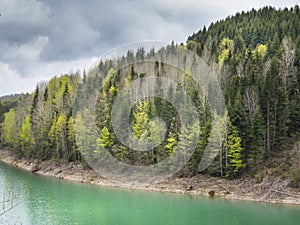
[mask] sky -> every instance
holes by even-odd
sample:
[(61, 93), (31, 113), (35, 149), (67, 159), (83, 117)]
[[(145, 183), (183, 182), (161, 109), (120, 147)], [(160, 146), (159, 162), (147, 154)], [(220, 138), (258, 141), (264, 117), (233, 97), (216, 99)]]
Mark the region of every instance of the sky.
[(296, 0), (256, 0), (250, 1), (234, 0), (230, 1), (216, 0), (125, 0), (84, 0), (0, 0), (0, 96), (16, 93), (32, 92), (35, 88), (37, 83), (65, 73), (87, 70), (106, 52), (113, 48), (131, 42), (150, 40), (154, 40), (179, 43), (185, 42), (188, 36), (211, 23), (239, 12), (270, 5), (277, 8), (292, 7), (300, 2)]

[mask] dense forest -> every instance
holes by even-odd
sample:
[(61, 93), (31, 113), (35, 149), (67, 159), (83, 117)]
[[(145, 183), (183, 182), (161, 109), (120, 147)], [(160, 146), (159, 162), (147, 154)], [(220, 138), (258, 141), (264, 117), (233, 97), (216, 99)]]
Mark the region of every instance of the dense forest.
[[(195, 52), (210, 65), (216, 65), (219, 71), (218, 78), (224, 94), (228, 114), (226, 118), (227, 135), (223, 138), (222, 148), (215, 160), (203, 173), (230, 178), (235, 178), (264, 166), (265, 161), (274, 158), (291, 148), (295, 142), (299, 141), (300, 121), (300, 17), (299, 5), (289, 9), (277, 9), (270, 7), (239, 13), (205, 27), (189, 37), (186, 44), (177, 45), (173, 43), (159, 50), (160, 54), (175, 55), (183, 49), (188, 49)], [(132, 109), (129, 116), (132, 131), (138, 139), (145, 136), (158, 139), (155, 130), (159, 130), (159, 123), (152, 120), (158, 117), (165, 121), (166, 137), (152, 151), (136, 152), (124, 146), (114, 133), (110, 118), (112, 105), (120, 90), (136, 79), (147, 75), (137, 66), (130, 65), (131, 62), (138, 61), (143, 62), (157, 54), (154, 49), (147, 53), (142, 47), (135, 52), (128, 51), (127, 55), (115, 61), (100, 61), (97, 67), (86, 73), (85, 71), (53, 78), (48, 82), (38, 84), (34, 93), (18, 96), (17, 100), (8, 104), (9, 100), (1, 99), (1, 148), (11, 149), (23, 157), (35, 158), (39, 160), (47, 160), (51, 159), (67, 161), (77, 160), (86, 165), (85, 156), (80, 150), (75, 134), (84, 122), (84, 115), (74, 113), (79, 101), (85, 101), (83, 93), (90, 93), (96, 88), (101, 93), (97, 96), (96, 115), (96, 122), (98, 134), (98, 144), (93, 153), (94, 158), (99, 154), (99, 147), (106, 147), (114, 157), (123, 162), (134, 165), (151, 165), (161, 161), (190, 143), (177, 144), (182, 139), (193, 142), (193, 129), (201, 134), (195, 150), (184, 167), (177, 172), (177, 176), (193, 176), (199, 172), (199, 163), (209, 139), (213, 137), (211, 130), (211, 111), (202, 90), (192, 82), (191, 72), (188, 68), (183, 72), (176, 71), (177, 76), (180, 76), (178, 86), (186, 90), (195, 104), (201, 123), (199, 127), (189, 124), (178, 132), (179, 127), (178, 114), (169, 102), (161, 98), (155, 97), (138, 100)], [(299, 163), (295, 163), (298, 152), (293, 152), (280, 168), (285, 171), (293, 186), (300, 186), (300, 172)], [(176, 102), (185, 102), (177, 98), (181, 90), (175, 90), (171, 87), (163, 88), (158, 81), (154, 88)], [(154, 70), (157, 77), (167, 77), (166, 71), (172, 69), (163, 63), (155, 62)], [(119, 69), (123, 61), (130, 64), (125, 68)], [(103, 84), (99, 88), (96, 84)], [(129, 107), (125, 103), (124, 108)]]
[[(208, 29), (204, 28), (188, 38), (187, 47), (217, 63), (222, 67), (222, 74), (220, 80), (225, 96), (228, 112), (232, 125), (237, 128), (243, 148), (243, 159), (249, 169), (270, 157), (276, 157), (279, 151), (289, 148), (289, 144), (299, 138), (300, 120), (300, 102), (299, 87), (300, 73), (299, 69), (300, 63), (300, 19), (299, 6), (290, 9), (276, 10), (271, 7), (266, 7), (257, 11), (253, 10), (247, 13), (243, 12), (216, 23), (212, 23)], [(297, 178), (299, 183), (299, 167)]]

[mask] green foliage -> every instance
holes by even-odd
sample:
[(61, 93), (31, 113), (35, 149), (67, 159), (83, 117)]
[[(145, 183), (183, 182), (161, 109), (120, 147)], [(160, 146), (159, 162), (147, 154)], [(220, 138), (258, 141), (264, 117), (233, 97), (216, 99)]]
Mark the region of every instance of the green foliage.
[(33, 121), (33, 117), (35, 112), (37, 109), (39, 97), (39, 87), (37, 87), (35, 91), (33, 99), (31, 108), (30, 113), (30, 120)]
[(238, 176), (240, 172), (241, 169), (245, 167), (245, 164), (243, 163), (242, 156), (243, 149), (241, 145), (241, 139), (238, 134), (237, 128), (233, 126), (230, 126), (229, 128), (228, 143), (228, 147), (229, 149), (227, 157), (228, 157), (228, 161), (227, 168), (226, 167), (227, 172), (226, 176), (230, 178), (234, 178)]
[(264, 150), (264, 141), (265, 128), (263, 124), (263, 116), (259, 108), (260, 107), (256, 107), (253, 118), (251, 123), (251, 127), (249, 135), (250, 142), (249, 145), (249, 152), (248, 157), (247, 164), (250, 168), (258, 164), (262, 163), (265, 155)]
[(111, 135), (107, 127), (104, 127), (101, 131), (99, 140), (98, 142), (100, 147), (107, 148), (111, 148), (113, 144)]
[(55, 141), (57, 153), (57, 157), (58, 159), (62, 159), (62, 158), (66, 159), (68, 153), (67, 144), (67, 132), (66, 134), (67, 119), (65, 115), (64, 113), (60, 114), (57, 120), (55, 128)]
[(193, 125), (187, 127), (183, 126), (182, 126), (180, 131), (178, 135), (179, 141), (177, 148), (176, 146), (176, 150), (180, 155), (181, 159), (183, 159), (185, 163), (184, 167), (178, 172), (179, 177), (180, 176), (187, 176), (189, 177), (195, 175), (198, 171), (198, 164), (194, 166), (194, 160), (196, 159), (189, 159), (193, 156), (189, 153), (191, 152), (191, 148), (196, 146), (197, 144), (198, 139), (195, 138), (199, 128), (198, 124), (191, 124)]
[(300, 143), (299, 141), (295, 143), (294, 147), (290, 153), (291, 162), (290, 175), (289, 173), (290, 180), (290, 184), (292, 187), (299, 188), (300, 186)]
[(133, 131), (136, 138), (137, 136), (138, 140), (142, 135), (145, 137), (149, 136), (150, 133), (149, 132), (148, 126), (149, 122), (149, 103), (145, 101), (141, 101), (141, 99), (138, 103), (136, 111), (133, 114), (134, 118)]
[(253, 52), (253, 57), (258, 59), (262, 59), (262, 60), (266, 57), (268, 48), (267, 47), (265, 44), (259, 44)]
[(81, 160), (80, 159), (80, 154), (77, 148), (77, 146), (75, 136), (73, 122), (74, 124), (73, 118), (72, 116), (68, 118), (66, 130), (67, 134), (67, 142), (68, 156), (67, 156), (69, 161)]
[[(221, 124), (218, 132), (211, 134), (212, 125), (210, 108), (202, 89), (194, 82), (191, 70), (187, 67), (183, 74), (178, 77), (180, 81), (175, 91), (172, 86), (165, 88), (160, 82), (156, 82), (154, 88), (156, 92), (170, 99), (184, 109), (183, 113), (188, 117), (190, 112), (184, 105), (185, 100), (178, 93), (181, 88), (187, 92), (197, 109), (201, 123), (199, 128), (200, 136), (194, 154), (190, 156), (183, 153), (192, 142), (196, 127), (192, 124), (185, 128), (180, 126), (179, 116), (172, 104), (164, 99), (156, 97), (139, 100), (137, 94), (131, 96), (137, 104), (132, 107), (129, 122), (137, 143), (141, 149), (145, 140), (150, 137), (156, 146), (149, 152), (132, 151), (114, 136), (111, 120), (111, 108), (118, 93), (133, 81), (148, 74), (138, 72), (144, 60), (156, 54), (154, 50), (147, 54), (144, 48), (139, 48), (137, 52), (128, 51), (127, 55), (115, 61), (100, 61), (96, 68), (86, 73), (84, 70), (82, 80), (79, 72), (52, 78), (48, 83), (38, 84), (35, 93), (2, 98), (0, 103), (1, 143), (4, 148), (13, 149), (22, 154), (42, 160), (52, 158), (60, 160), (82, 160), (81, 154), (88, 158), (94, 154), (80, 151), (80, 147), (89, 146), (97, 152), (96, 139), (99, 147), (106, 147), (118, 160), (135, 165), (149, 165), (157, 163), (177, 151), (182, 152), (184, 158), (189, 160), (186, 166), (177, 175), (188, 176), (197, 174), (200, 160), (208, 142), (214, 140), (223, 143), (223, 147), (211, 149), (218, 152), (219, 156), (205, 172), (213, 175), (234, 178), (240, 175), (246, 163), (249, 168), (259, 166), (267, 157), (276, 157), (276, 152), (287, 147), (289, 138), (297, 139), (300, 131), (300, 45), (299, 6), (288, 10), (277, 10), (271, 7), (265, 7), (258, 10), (252, 10), (246, 13), (239, 13), (212, 24), (189, 37), (186, 45), (177, 46), (173, 43), (160, 51), (166, 55), (177, 54), (184, 48), (194, 51), (210, 64), (218, 63), (222, 72), (218, 77), (223, 91), (229, 118), (229, 129), (227, 137), (221, 137)], [(93, 130), (85, 125), (94, 120), (88, 110), (90, 102), (81, 96), (94, 93), (94, 89), (99, 91), (96, 108), (97, 137), (92, 136)], [(155, 61), (154, 74), (158, 77), (167, 77), (168, 65)], [(130, 105), (125, 100), (120, 107), (118, 124), (125, 127), (122, 111), (130, 110)], [(166, 136), (161, 140), (161, 131), (165, 127), (154, 117), (158, 117), (165, 121)], [(73, 119), (74, 110), (80, 101), (84, 103), (79, 114)], [(138, 68), (131, 64), (123, 69), (119, 67), (124, 62), (133, 63), (135, 59), (139, 61)], [(297, 168), (293, 168), (293, 179), (297, 181)]]
[(22, 95), (15, 94), (17, 95), (12, 95), (8, 96), (0, 97), (0, 124), (3, 123), (4, 119), (4, 114), (8, 112), (9, 112), (10, 109), (15, 108), (17, 107), (19, 99), (19, 98), (25, 97)]
[[(265, 158), (276, 157), (276, 152), (287, 148), (289, 136), (298, 137), (300, 117), (299, 111), (300, 99), (299, 71), (300, 61), (295, 58), (300, 56), (300, 43), (299, 39), (300, 27), (294, 24), (299, 24), (299, 6), (290, 9), (280, 10), (270, 7), (265, 7), (261, 9), (237, 14), (212, 24), (208, 29), (201, 30), (188, 38), (188, 42), (192, 49), (198, 48), (197, 53), (204, 56), (212, 56), (213, 60), (222, 66), (222, 75), (220, 80), (223, 90), (230, 120), (236, 129), (241, 140), (240, 144), (243, 149), (240, 156), (250, 168), (261, 164)], [(219, 171), (218, 163), (214, 162), (211, 171)], [(224, 156), (220, 160), (224, 162)]]
[(168, 135), (167, 141), (167, 145), (166, 143), (165, 148), (168, 154), (172, 154), (174, 151), (175, 153), (175, 151), (177, 147), (177, 141), (174, 134), (170, 132)]
[(31, 130), (31, 126), (30, 115), (27, 115), (24, 122), (23, 122), (21, 130), (20, 139), (20, 146), (22, 153), (26, 156), (30, 156), (30, 154), (33, 148), (33, 139), (34, 141)]
[(55, 143), (56, 137), (56, 130), (57, 116), (55, 112), (54, 114), (52, 124), (49, 131), (48, 135), (50, 144), (50, 145), (53, 149), (55, 145), (56, 147), (56, 141)]
[(221, 53), (218, 57), (219, 66), (220, 65), (222, 66), (225, 60), (228, 60), (230, 58), (232, 49), (233, 47), (233, 42), (232, 40), (228, 38), (224, 38), (221, 42)]
[(15, 110), (14, 109), (10, 109), (10, 111), (4, 115), (4, 121), (2, 127), (2, 134), (1, 138), (2, 140), (3, 146), (9, 149), (13, 149), (13, 148), (17, 141), (16, 138), (17, 138), (15, 134), (16, 134), (15, 112)]

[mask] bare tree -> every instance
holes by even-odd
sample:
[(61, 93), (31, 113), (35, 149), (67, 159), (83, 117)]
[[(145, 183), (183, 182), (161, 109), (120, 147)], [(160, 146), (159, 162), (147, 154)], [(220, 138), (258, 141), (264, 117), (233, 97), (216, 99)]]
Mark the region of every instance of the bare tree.
[(297, 81), (297, 68), (295, 65), (295, 63), (297, 59), (295, 55), (295, 49), (294, 44), (291, 39), (290, 37), (288, 38), (284, 38), (282, 42), (283, 48), (283, 52), (281, 60), (280, 59), (281, 70), (280, 72), (281, 74), (285, 89), (288, 92), (295, 91), (299, 96), (299, 93)]
[[(0, 201), (0, 224), (7, 224), (12, 221), (7, 219), (7, 215), (9, 211), (10, 211), (16, 207), (21, 203), (20, 198), (20, 194), (17, 192), (10, 190), (3, 194), (2, 198)], [(16, 224), (16, 222), (12, 222), (15, 224)]]
[(248, 119), (251, 123), (254, 113), (255, 109), (258, 103), (258, 95), (256, 91), (255, 92), (255, 87), (251, 86), (252, 87), (247, 88), (243, 96), (243, 104), (245, 108), (245, 109), (248, 113)]

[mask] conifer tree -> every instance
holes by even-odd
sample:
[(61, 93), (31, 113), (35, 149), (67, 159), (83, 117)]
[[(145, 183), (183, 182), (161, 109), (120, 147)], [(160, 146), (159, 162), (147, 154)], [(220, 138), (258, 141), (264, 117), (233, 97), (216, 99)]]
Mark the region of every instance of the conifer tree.
[(228, 156), (228, 160), (227, 169), (226, 167), (227, 172), (226, 176), (230, 178), (234, 178), (238, 176), (240, 172), (241, 169), (245, 167), (245, 165), (242, 159), (242, 155), (243, 149), (241, 145), (241, 138), (240, 138), (236, 127), (229, 124), (228, 144), (228, 149), (229, 147), (227, 158)]
[(56, 137), (55, 138), (56, 144), (57, 150), (56, 148), (57, 154), (57, 158), (60, 159), (66, 159), (67, 155), (68, 155), (67, 146), (67, 132), (66, 134), (67, 119), (64, 113), (60, 114), (57, 120), (55, 130)]
[(255, 110), (253, 118), (251, 123), (251, 127), (249, 137), (250, 141), (249, 152), (247, 160), (247, 166), (251, 167), (256, 165), (262, 163), (265, 155), (264, 144), (265, 130), (263, 118), (262, 114), (258, 105)]

